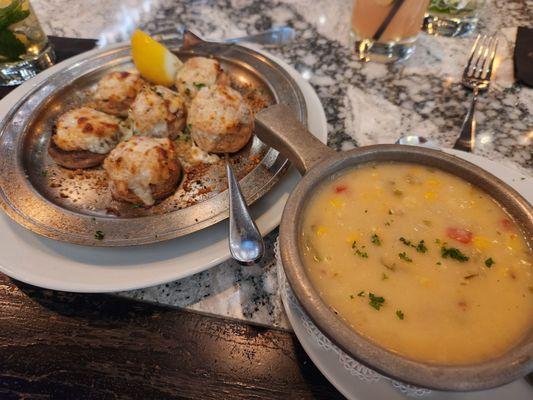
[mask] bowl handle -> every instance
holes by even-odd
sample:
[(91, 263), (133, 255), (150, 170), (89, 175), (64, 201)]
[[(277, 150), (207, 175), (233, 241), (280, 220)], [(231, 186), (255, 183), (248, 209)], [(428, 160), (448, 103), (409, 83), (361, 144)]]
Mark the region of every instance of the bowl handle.
[(258, 113), (255, 118), (255, 133), (259, 138), (263, 142), (274, 148), (289, 159), (302, 175), (306, 173), (312, 166), (323, 159), (336, 153), (334, 150), (328, 147), (313, 136), (301, 123), (295, 116), (293, 111), (287, 106), (280, 104), (276, 104)]

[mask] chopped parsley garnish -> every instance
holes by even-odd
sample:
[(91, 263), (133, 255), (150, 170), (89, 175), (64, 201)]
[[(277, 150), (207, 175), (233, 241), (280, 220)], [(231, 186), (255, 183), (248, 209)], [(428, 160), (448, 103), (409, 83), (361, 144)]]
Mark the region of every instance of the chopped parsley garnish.
[(412, 245), (411, 241), (408, 240), (403, 237), (402, 238), (401, 236), (399, 240), (404, 244), (408, 246), (412, 246)]
[(105, 236), (105, 234), (101, 231), (99, 230), (95, 232), (94, 237), (94, 238), (98, 240), (103, 240)]
[(363, 252), (358, 249), (354, 253), (362, 258), (368, 258), (368, 254), (367, 252)]
[(189, 88), (186, 88), (185, 90), (185, 94), (188, 95), (192, 94), (191, 93)]
[(401, 320), (404, 320), (404, 314), (401, 310), (397, 310), (396, 313), (397, 317)]
[[(368, 258), (368, 254), (366, 251), (362, 251), (358, 246), (358, 245), (356, 241), (353, 241), (352, 245), (352, 249), (356, 250), (355, 251), (355, 254), (362, 258)], [(363, 250), (365, 247), (366, 246), (362, 246)]]
[(491, 268), (494, 263), (495, 263), (493, 259), (491, 258), (489, 258), (485, 260), (485, 265), (489, 268)]
[(398, 254), (399, 258), (407, 262), (412, 262), (413, 260), (404, 252)]
[(359, 297), (364, 297), (365, 295), (365, 291), (361, 291), (356, 295)]
[(184, 129), (183, 132), (186, 134), (190, 134), (191, 130), (192, 130), (192, 126), (191, 124), (187, 124)]
[(42, 170), (41, 173), (42, 176), (45, 177), (48, 175), (48, 171), (44, 170)]
[(369, 305), (379, 311), (382, 306), (384, 305), (385, 301), (386, 300), (382, 297), (377, 296), (372, 293), (369, 293)]
[(373, 234), (371, 238), (372, 243), (378, 246), (380, 246), (382, 244), (381, 240), (377, 234)]
[(424, 240), (421, 240), (415, 248), (417, 252), (422, 253), (426, 253), (427, 251), (427, 246), (426, 248)]
[(416, 245), (414, 245), (411, 241), (404, 238), (405, 237), (400, 237), (400, 241), (407, 246), (415, 248), (417, 252), (422, 253), (426, 253), (427, 251), (427, 247), (425, 246), (425, 242), (424, 240), (418, 241), (420, 242)]
[(444, 258), (451, 258), (456, 260), (460, 262), (465, 262), (469, 260), (469, 257), (462, 253), (459, 249), (455, 248), (447, 248), (446, 246), (442, 246), (441, 249), (441, 256)]
[(199, 90), (204, 87), (207, 86), (203, 83), (198, 83), (194, 82), (193, 85)]
[(382, 280), (387, 280), (389, 278), (387, 274), (383, 273), (382, 274)]
[(138, 208), (142, 207), (142, 204), (134, 204), (133, 203), (132, 208)]

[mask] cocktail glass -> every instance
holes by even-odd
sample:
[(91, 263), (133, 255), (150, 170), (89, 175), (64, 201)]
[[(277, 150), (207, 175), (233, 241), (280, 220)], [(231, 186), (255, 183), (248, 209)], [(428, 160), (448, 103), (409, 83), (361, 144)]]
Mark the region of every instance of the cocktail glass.
[(55, 60), (55, 56), (47, 37), (43, 31), (28, 0), (0, 0), (0, 85), (17, 85), (34, 76), (42, 70), (52, 65)]
[(478, 20), (478, 12), (485, 0), (430, 0), (428, 12), (424, 21), (424, 31), (429, 34), (440, 36), (446, 36), (451, 37), (467, 35), (475, 30)]
[(429, 0), (355, 0), (353, 10), (351, 35), (355, 52), (360, 59), (364, 61), (394, 62), (408, 58), (413, 53), (417, 37), (421, 30), (424, 16), (427, 10)]

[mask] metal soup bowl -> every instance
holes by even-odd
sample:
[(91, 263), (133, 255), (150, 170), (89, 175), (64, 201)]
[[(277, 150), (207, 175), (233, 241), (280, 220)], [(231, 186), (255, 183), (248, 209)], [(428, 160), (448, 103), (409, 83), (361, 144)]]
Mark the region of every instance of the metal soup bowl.
[(257, 133), (261, 140), (274, 147), (288, 158), (304, 176), (289, 197), (283, 213), (280, 229), (280, 251), (284, 269), (289, 283), (301, 305), (319, 329), (350, 356), (378, 372), (397, 380), (426, 388), (449, 391), (466, 391), (486, 389), (502, 385), (524, 376), (533, 371), (533, 331), (531, 327), (525, 338), (499, 357), (475, 364), (461, 365), (448, 365), (417, 361), (390, 351), (357, 333), (324, 302), (310, 281), (302, 257), (300, 240), (303, 215), (308, 202), (320, 185), (339, 172), (370, 162), (401, 162), (414, 163), (442, 170), (468, 181), (492, 196), (508, 213), (519, 227), (528, 244), (529, 248), (533, 248), (533, 214), (531, 205), (518, 193), (502, 181), (473, 164), (443, 152), (426, 148), (400, 145), (379, 145), (363, 147), (347, 152), (336, 152), (321, 143), (306, 131), (288, 109), (282, 106), (274, 106), (259, 113), (256, 118)]

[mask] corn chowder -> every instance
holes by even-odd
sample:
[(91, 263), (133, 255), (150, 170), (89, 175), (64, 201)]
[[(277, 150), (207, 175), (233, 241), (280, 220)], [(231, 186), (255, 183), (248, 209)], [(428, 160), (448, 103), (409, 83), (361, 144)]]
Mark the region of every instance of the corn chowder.
[(302, 253), (309, 277), (325, 302), (357, 332), (387, 349), (416, 360), (441, 364), (470, 364), (497, 357), (524, 338), (533, 325), (533, 294), (532, 253), (517, 226), (492, 198), (466, 181), (442, 171), (408, 163), (381, 163), (365, 165), (342, 173), (320, 187), (310, 200), (304, 214), (302, 230)]

